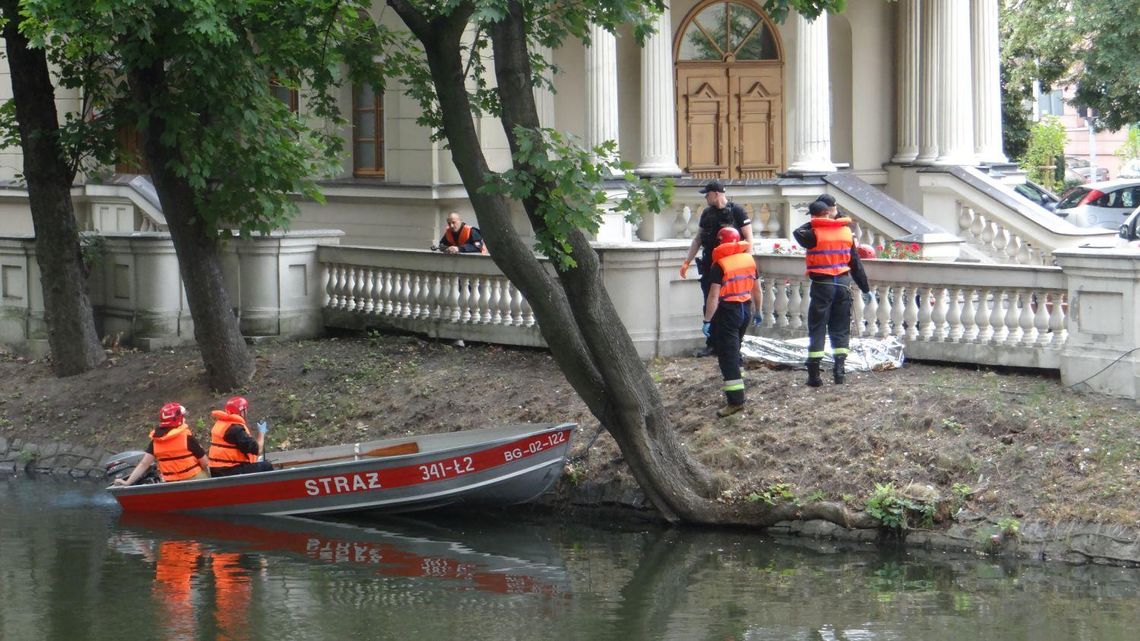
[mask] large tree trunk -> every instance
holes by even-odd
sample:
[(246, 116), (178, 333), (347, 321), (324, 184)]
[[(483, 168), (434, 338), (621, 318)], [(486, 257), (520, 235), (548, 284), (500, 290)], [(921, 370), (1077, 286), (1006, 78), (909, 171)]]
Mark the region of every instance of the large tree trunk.
[(52, 368), (57, 376), (74, 375), (94, 368), (107, 358), (96, 330), (86, 286), (86, 276), (70, 192), (74, 170), (65, 157), (59, 141), (59, 129), (52, 85), (44, 50), (28, 48), (28, 40), (18, 31), (22, 20), (18, 10), (18, 0), (3, 0), (4, 28), (11, 82), (23, 155), (23, 170), (27, 184), (36, 242), (36, 256), (40, 271)]
[[(593, 413), (616, 439), (642, 490), (667, 519), (697, 522), (717, 521), (720, 508), (710, 495), (712, 488), (704, 472), (683, 450), (666, 415), (658, 392), (603, 287), (597, 256), (582, 233), (570, 238), (577, 267), (552, 278), (511, 226), (509, 200), (480, 193), (489, 171), (478, 140), (465, 85), (459, 42), (468, 16), (460, 12), (428, 22), (402, 1), (395, 0), (391, 3), (424, 45), (444, 120), (444, 129), (455, 163), (474, 206), (494, 261), (523, 293), (533, 308), (543, 335), (563, 373)], [(537, 128), (538, 122), (529, 73), (521, 13), (516, 3), (510, 16), (494, 27), (495, 61), (504, 110), (503, 124), (515, 149), (514, 125)], [(525, 203), (531, 224), (538, 230), (542, 224), (531, 201)]]
[[(605, 403), (589, 405), (618, 443), (635, 477), (657, 507), (668, 517), (700, 522), (717, 520), (720, 511), (716, 503), (711, 502), (712, 486), (706, 474), (681, 445), (665, 411), (657, 388), (624, 327), (603, 283), (598, 257), (583, 234), (576, 230), (569, 239), (576, 267), (559, 272), (559, 279), (574, 315), (575, 328), (581, 335), (588, 352), (581, 356), (600, 372), (606, 394)], [(540, 126), (534, 96), (523, 11), (518, 2), (510, 2), (508, 15), (493, 26), (491, 31), (498, 88), (503, 105), (502, 120), (513, 153), (518, 151), (517, 127), (536, 131)], [(537, 199), (531, 198), (523, 202), (533, 226), (540, 221)]]
[(146, 127), (141, 130), (144, 151), (173, 241), (194, 326), (194, 333), (205, 367), (209, 385), (216, 390), (232, 390), (240, 387), (250, 380), (255, 370), (255, 365), (242, 336), (223, 277), (217, 231), (204, 226), (195, 211), (195, 195), (187, 179), (176, 174), (171, 168), (178, 152), (160, 142), (166, 129), (163, 111), (154, 107), (167, 91), (163, 63), (160, 59), (150, 68), (130, 71), (129, 78), (132, 94), (144, 113), (151, 114)]

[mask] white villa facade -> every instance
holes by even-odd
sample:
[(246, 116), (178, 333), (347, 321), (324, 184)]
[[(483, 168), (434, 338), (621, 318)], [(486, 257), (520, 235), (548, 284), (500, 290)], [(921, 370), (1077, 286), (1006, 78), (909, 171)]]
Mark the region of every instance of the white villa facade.
[[(658, 32), (640, 49), (629, 32), (594, 31), (590, 48), (574, 42), (546, 54), (559, 69), (554, 91), (536, 94), (543, 123), (593, 143), (615, 139), (622, 157), (642, 175), (674, 177), (679, 188), (670, 208), (635, 225), (609, 214), (596, 239), (607, 284), (638, 350), (645, 356), (676, 354), (700, 342), (696, 282), (675, 275), (705, 202), (695, 188), (716, 177), (752, 215), (760, 271), (766, 275), (764, 333), (802, 335), (807, 301), (800, 262), (769, 251), (805, 219), (806, 204), (826, 191), (854, 218), (860, 240), (878, 245), (895, 239), (918, 244), (929, 261), (868, 263), (878, 296), (870, 306), (857, 308), (856, 336), (899, 336), (913, 355), (932, 359), (1058, 369), (1073, 383), (1095, 375), (1094, 387), (1133, 398), (1140, 396), (1140, 358), (1116, 358), (1138, 344), (1140, 255), (1080, 248), (1112, 240), (1105, 230), (1080, 229), (1019, 197), (1008, 185), (1023, 178), (1004, 156), (1001, 138), (997, 0), (849, 0), (847, 11), (809, 21), (794, 13), (776, 25), (753, 0), (678, 0), (660, 17)], [(236, 306), (248, 336), (312, 336), (324, 326), (393, 326), (435, 335), (517, 344), (542, 344), (525, 301), (485, 256), (444, 257), (429, 251), (451, 210), (478, 224), (446, 148), (415, 123), (419, 105), (401, 94), (345, 88), (341, 103), (352, 121), (342, 175), (324, 183), (326, 203), (303, 202), (291, 236), (233, 248), (227, 262)], [(147, 177), (120, 174), (79, 184), (73, 190), (81, 228), (108, 236), (108, 260), (91, 283), (103, 330), (164, 345), (193, 340), (160, 206)], [(0, 197), (0, 343), (45, 346), (26, 192), (11, 179)], [(484, 117), (478, 125), (492, 168), (507, 169), (510, 155), (499, 120)], [(0, 153), (0, 180), (14, 178), (22, 166), (18, 148)], [(75, 108), (76, 95), (59, 94), (60, 110)], [(377, 18), (397, 19), (377, 7)]]

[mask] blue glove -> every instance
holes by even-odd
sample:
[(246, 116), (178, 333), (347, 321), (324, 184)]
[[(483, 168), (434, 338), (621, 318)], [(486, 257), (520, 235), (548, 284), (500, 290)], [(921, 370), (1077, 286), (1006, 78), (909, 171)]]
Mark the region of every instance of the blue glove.
[(752, 322), (753, 326), (757, 327), (761, 327), (763, 324), (763, 317), (758, 313), (752, 316)]
[(872, 294), (869, 292), (862, 292), (861, 295), (862, 301), (864, 305), (869, 304), (872, 299)]
[(710, 337), (711, 333), (711, 321), (704, 321), (702, 325), (702, 332), (705, 337)]
[(256, 425), (259, 433), (264, 434), (268, 431), (268, 423), (264, 420), (260, 420), (262, 421), (258, 421)]

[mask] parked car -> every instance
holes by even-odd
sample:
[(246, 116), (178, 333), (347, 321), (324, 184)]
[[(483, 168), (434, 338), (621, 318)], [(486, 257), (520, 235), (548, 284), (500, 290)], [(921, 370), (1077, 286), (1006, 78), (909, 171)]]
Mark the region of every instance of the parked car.
[(1082, 227), (1099, 227), (1117, 230), (1130, 212), (1140, 204), (1140, 180), (1132, 179), (1118, 179), (1073, 187), (1063, 195), (1055, 210), (1058, 213), (1067, 213), (1069, 222)]
[(1118, 174), (1117, 178), (1140, 178), (1140, 158), (1133, 158), (1124, 164)]
[(1014, 191), (1034, 203), (1050, 211), (1054, 211), (1059, 200), (1058, 196), (1049, 190), (1038, 184), (1027, 180), (1025, 183), (1014, 186)]
[(1118, 230), (1118, 244), (1121, 246), (1134, 247), (1140, 247), (1140, 215), (1140, 205), (1128, 215), (1128, 216)]
[(1108, 168), (1098, 165), (1095, 179), (1091, 178), (1092, 168), (1089, 160), (1074, 156), (1065, 156), (1066, 176), (1068, 180), (1070, 171), (1086, 183), (1091, 181), (1094, 182), (1106, 181), (1110, 178)]

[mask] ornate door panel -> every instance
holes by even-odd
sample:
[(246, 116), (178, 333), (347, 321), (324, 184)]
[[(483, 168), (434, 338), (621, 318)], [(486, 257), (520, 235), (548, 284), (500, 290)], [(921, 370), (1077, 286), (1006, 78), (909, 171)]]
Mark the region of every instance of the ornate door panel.
[(771, 178), (783, 169), (784, 132), (782, 92), (783, 78), (782, 48), (773, 25), (753, 0), (701, 0), (686, 16), (674, 42), (676, 66), (678, 161), (683, 170), (697, 178)]
[(784, 154), (783, 141), (783, 108), (780, 84), (782, 77), (779, 68), (745, 68), (735, 67), (728, 70), (732, 97), (734, 102), (732, 111), (731, 176), (741, 178), (774, 178), (781, 169)]
[(726, 176), (730, 165), (729, 113), (730, 103), (727, 79), (720, 68), (710, 70), (697, 68), (680, 70), (679, 86), (681, 95), (678, 123), (678, 140), (682, 142), (679, 151), (679, 163), (696, 178), (718, 178)]

